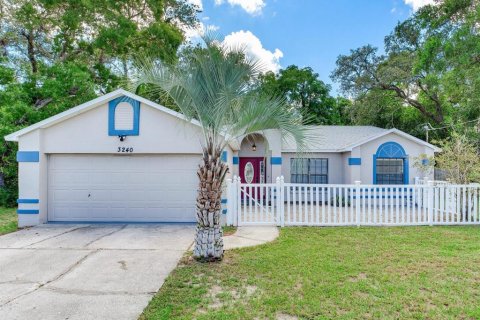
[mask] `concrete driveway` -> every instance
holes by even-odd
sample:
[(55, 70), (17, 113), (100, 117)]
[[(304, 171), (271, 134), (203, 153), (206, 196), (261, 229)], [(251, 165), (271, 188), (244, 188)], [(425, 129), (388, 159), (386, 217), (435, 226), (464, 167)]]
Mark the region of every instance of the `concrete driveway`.
[(6, 235), (0, 237), (0, 319), (23, 319), (137, 319), (149, 301), (162, 285), (168, 274), (173, 270), (184, 253), (193, 242), (194, 232), (194, 225), (157, 224), (71, 225), (47, 224)]

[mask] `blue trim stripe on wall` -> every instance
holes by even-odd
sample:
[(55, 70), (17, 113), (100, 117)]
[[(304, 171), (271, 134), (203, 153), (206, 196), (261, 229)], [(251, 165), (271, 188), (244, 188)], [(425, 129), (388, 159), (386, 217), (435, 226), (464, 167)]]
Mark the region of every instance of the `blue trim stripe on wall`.
[(239, 157), (235, 157), (234, 155), (233, 159), (233, 163), (234, 165), (238, 165), (239, 163)]
[(361, 165), (361, 158), (348, 158), (348, 164), (351, 165)]
[[(109, 101), (108, 129), (109, 136), (118, 136), (122, 135), (131, 136), (135, 136), (139, 135), (139, 120), (140, 106), (140, 102), (129, 97), (123, 96)], [(125, 102), (130, 103), (132, 107), (134, 112), (133, 121), (133, 130), (115, 130), (115, 110), (117, 106), (120, 102)]]
[(227, 162), (227, 151), (223, 151), (221, 157), (221, 161), (226, 162)]
[(18, 151), (16, 157), (17, 162), (39, 162), (39, 152), (37, 151)]
[(271, 157), (271, 164), (274, 165), (281, 165), (282, 163), (282, 157)]
[(39, 210), (25, 209), (18, 209), (17, 212), (17, 214), (39, 214)]
[(23, 203), (24, 204), (32, 204), (39, 203), (39, 199), (17, 199), (17, 203), (19, 204)]

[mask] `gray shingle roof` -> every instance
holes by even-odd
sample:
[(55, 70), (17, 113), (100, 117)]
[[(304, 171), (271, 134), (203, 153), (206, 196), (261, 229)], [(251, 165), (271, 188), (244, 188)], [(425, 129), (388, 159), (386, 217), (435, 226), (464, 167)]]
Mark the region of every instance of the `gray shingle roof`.
[[(311, 126), (308, 134), (307, 145), (307, 151), (318, 152), (331, 152), (340, 151), (350, 146), (375, 137), (389, 130), (371, 126)], [(294, 152), (297, 150), (295, 141), (287, 138), (282, 145), (282, 151), (287, 152), (291, 151)]]

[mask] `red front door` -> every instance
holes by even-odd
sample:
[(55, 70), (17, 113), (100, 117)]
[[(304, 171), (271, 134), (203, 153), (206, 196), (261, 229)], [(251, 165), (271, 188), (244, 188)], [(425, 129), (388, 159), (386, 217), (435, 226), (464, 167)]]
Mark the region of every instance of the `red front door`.
[(265, 158), (261, 157), (240, 157), (239, 162), (239, 172), (242, 183), (254, 184), (255, 183), (266, 183), (266, 174)]

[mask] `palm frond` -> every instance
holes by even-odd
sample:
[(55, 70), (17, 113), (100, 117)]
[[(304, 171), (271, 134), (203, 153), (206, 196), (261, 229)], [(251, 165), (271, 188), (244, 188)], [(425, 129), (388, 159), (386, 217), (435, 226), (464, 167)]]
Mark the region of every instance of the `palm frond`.
[(308, 136), (308, 128), (302, 125), (302, 118), (289, 107), (284, 100), (276, 97), (269, 97), (250, 90), (252, 82), (262, 69), (262, 64), (258, 61), (247, 57), (245, 49), (240, 46), (238, 48), (226, 47), (219, 42), (215, 36), (207, 35), (205, 39), (205, 47), (194, 49), (185, 61), (175, 66), (166, 65), (159, 61), (147, 56), (142, 56), (135, 59), (135, 72), (131, 79), (131, 89), (136, 90), (140, 87), (146, 85), (151, 94), (164, 95), (173, 101), (187, 118), (198, 120), (202, 126), (204, 139), (204, 150), (210, 154), (218, 154), (225, 146), (229, 139), (238, 138), (253, 133), (271, 129), (279, 129), (283, 137), (294, 139), (300, 151), (305, 146), (305, 142)]

